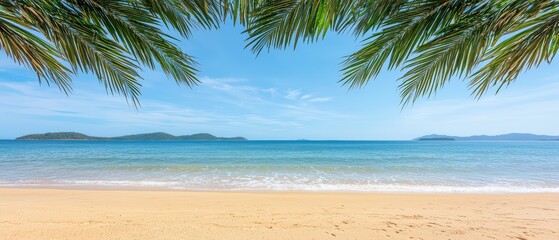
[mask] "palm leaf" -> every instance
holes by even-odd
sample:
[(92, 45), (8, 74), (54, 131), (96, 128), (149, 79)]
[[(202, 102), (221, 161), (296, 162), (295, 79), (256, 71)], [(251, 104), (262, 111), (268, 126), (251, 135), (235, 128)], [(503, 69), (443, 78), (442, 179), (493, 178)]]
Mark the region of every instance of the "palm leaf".
[(339, 2), (335, 1), (303, 0), (283, 0), (279, 1), (259, 1), (248, 21), (247, 32), (249, 36), (247, 45), (256, 53), (260, 53), (263, 49), (295, 47), (300, 42), (314, 42), (329, 31), (344, 32), (351, 32), (358, 38), (366, 36), (361, 49), (345, 58), (342, 69), (343, 75), (341, 82), (351, 88), (363, 86), (370, 80), (376, 78), (383, 68), (390, 70), (404, 70), (400, 86), (403, 106), (412, 103), (420, 97), (432, 95), (452, 78), (471, 79), (470, 85), (476, 97), (480, 96), (492, 86), (504, 86), (515, 80), (521, 72), (553, 59), (558, 49), (556, 21), (558, 1), (546, 0), (497, 0), (493, 1), (473, 0), (416, 0), (412, 1), (400, 0), (360, 0)]
[(524, 71), (538, 66), (543, 62), (551, 63), (559, 49), (559, 13), (556, 2), (538, 6), (538, 14), (519, 25), (511, 37), (501, 42), (486, 55), (484, 59), (487, 63), (473, 75), (470, 84), (474, 95), (478, 98), (488, 91), (490, 87), (497, 86), (497, 92), (504, 86), (508, 85), (512, 82)]
[(17, 63), (22, 64), (34, 70), (40, 82), (43, 78), (47, 84), (54, 83), (63, 91), (67, 93), (71, 91), (71, 80), (70, 75), (72, 71), (58, 61), (61, 56), (53, 46), (26, 29), (27, 25), (16, 24), (19, 20), (4, 8), (0, 8), (0, 48)]
[(351, 88), (365, 85), (369, 79), (374, 78), (378, 75), (387, 62), (387, 69), (399, 68), (419, 46), (423, 44), (436, 33), (438, 29), (450, 25), (463, 11), (467, 4), (450, 1), (431, 1), (415, 1), (410, 3), (402, 4), (398, 13), (393, 14), (390, 18), (386, 19), (383, 24), (386, 26), (366, 39), (364, 47), (355, 53), (347, 57), (343, 63), (345, 67), (342, 69), (344, 75), (341, 81), (344, 84), (348, 84)]
[(246, 31), (249, 35), (247, 47), (251, 47), (252, 51), (258, 54), (264, 49), (275, 48), (285, 48), (290, 44), (295, 48), (300, 41), (305, 42), (312, 42), (324, 36), (328, 31), (341, 23), (348, 15), (351, 4), (351, 1), (335, 0), (310, 0), (306, 1), (288, 0), (274, 0), (272, 1), (264, 1), (256, 7), (251, 17)]
[(218, 1), (196, 0), (192, 1), (180, 0), (163, 1), (143, 0), (29, 0), (25, 1), (0, 1), (0, 33), (3, 38), (2, 49), (17, 62), (21, 63), (33, 69), (42, 78), (57, 85), (65, 91), (69, 91), (71, 84), (70, 76), (81, 72), (94, 74), (105, 86), (108, 92), (114, 94), (122, 94), (137, 107), (141, 86), (138, 72), (143, 66), (153, 69), (159, 67), (170, 77), (191, 87), (199, 82), (196, 77), (196, 62), (173, 43), (176, 40), (163, 32), (164, 26), (175, 28), (182, 36), (189, 36), (192, 28), (212, 28), (218, 25), (220, 10)]

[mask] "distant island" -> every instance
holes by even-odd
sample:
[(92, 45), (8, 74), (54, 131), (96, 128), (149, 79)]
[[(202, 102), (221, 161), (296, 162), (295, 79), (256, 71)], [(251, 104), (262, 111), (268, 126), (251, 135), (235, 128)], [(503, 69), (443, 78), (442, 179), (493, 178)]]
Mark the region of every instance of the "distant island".
[(413, 139), (413, 140), (424, 141), (428, 140), (451, 141), (455, 140), (460, 141), (555, 141), (559, 140), (559, 136), (540, 135), (525, 133), (509, 133), (511, 134), (495, 135), (491, 136), (487, 135), (480, 135), (461, 137), (456, 136), (440, 135), (435, 134), (429, 135), (424, 136)]
[(162, 132), (128, 135), (116, 137), (99, 137), (89, 136), (81, 133), (73, 132), (48, 132), (50, 133), (38, 134), (34, 134), (26, 135), (16, 138), (16, 140), (108, 140), (131, 141), (201, 141), (243, 141), (248, 139), (241, 137), (217, 137), (211, 134), (205, 133), (201, 133), (190, 135), (175, 136), (167, 133)]
[(456, 139), (449, 137), (427, 137), (425, 138), (423, 137), (418, 139), (420, 141), (453, 141)]

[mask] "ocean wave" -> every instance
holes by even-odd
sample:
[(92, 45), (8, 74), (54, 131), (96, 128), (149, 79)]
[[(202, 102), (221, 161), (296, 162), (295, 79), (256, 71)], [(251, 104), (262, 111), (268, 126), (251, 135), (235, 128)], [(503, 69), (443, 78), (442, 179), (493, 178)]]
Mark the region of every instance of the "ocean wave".
[(480, 185), (476, 186), (466, 185), (445, 185), (405, 184), (351, 183), (321, 183), (309, 180), (292, 183), (286, 182), (260, 181), (244, 181), (246, 182), (223, 181), (219, 184), (215, 182), (209, 182), (203, 183), (196, 181), (187, 182), (183, 181), (122, 180), (22, 180), (12, 181), (0, 180), (0, 186), (5, 187), (47, 187), (62, 188), (99, 189), (108, 188), (112, 189), (117, 188), (128, 189), (133, 188), (138, 189), (147, 188), (151, 189), (155, 188), (159, 189), (176, 190), (211, 191), (292, 191), (315, 192), (359, 192), (382, 193), (559, 193), (559, 186), (526, 186), (505, 184), (501, 185)]
[(169, 166), (163, 165), (156, 165), (150, 166), (142, 165), (136, 166), (132, 165), (130, 166), (106, 166), (99, 168), (103, 170), (114, 171), (143, 172), (152, 172), (156, 171), (173, 172), (185, 172), (183, 173), (194, 172), (221, 171), (272, 171), (276, 172), (287, 171), (317, 171), (332, 172), (341, 171), (364, 172), (402, 171), (417, 172), (437, 172), (446, 170), (447, 171), (471, 171), (476, 169), (471, 167), (443, 166), (361, 166), (339, 166), (335, 165), (319, 166), (297, 165), (173, 165)]

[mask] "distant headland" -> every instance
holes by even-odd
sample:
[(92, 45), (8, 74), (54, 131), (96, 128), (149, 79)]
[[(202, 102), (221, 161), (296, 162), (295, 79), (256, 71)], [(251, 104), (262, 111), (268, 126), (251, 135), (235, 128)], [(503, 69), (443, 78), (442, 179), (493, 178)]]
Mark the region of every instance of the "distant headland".
[(175, 136), (167, 133), (161, 132), (138, 134), (113, 137), (99, 137), (89, 136), (81, 133), (73, 132), (48, 132), (50, 133), (38, 134), (34, 134), (26, 135), (16, 138), (16, 140), (108, 140), (131, 141), (243, 141), (248, 139), (241, 137), (217, 137), (208, 133), (201, 133), (190, 135), (185, 135)]
[(527, 133), (509, 133), (511, 134), (495, 135), (491, 136), (487, 135), (479, 135), (463, 137), (433, 134), (419, 137), (412, 140), (425, 141), (455, 141), (453, 140), (460, 141), (559, 141), (559, 136), (539, 135)]

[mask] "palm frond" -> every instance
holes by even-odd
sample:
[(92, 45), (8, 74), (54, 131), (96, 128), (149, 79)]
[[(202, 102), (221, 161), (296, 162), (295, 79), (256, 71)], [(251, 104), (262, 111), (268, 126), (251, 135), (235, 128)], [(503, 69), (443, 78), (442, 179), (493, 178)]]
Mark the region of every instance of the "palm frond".
[(376, 30), (383, 25), (387, 18), (399, 12), (403, 7), (407, 0), (359, 0), (357, 1), (352, 1), (354, 3), (349, 10), (347, 17), (336, 26), (335, 30), (339, 32), (351, 31), (358, 37)]
[(473, 0), (360, 0), (339, 2), (335, 1), (303, 0), (282, 0), (278, 1), (259, 1), (252, 16), (248, 18), (248, 44), (255, 53), (260, 53), (263, 49), (295, 47), (299, 41), (314, 42), (329, 31), (344, 32), (351, 32), (357, 37), (367, 36), (361, 49), (345, 58), (342, 69), (343, 75), (341, 82), (351, 88), (363, 86), (370, 80), (376, 78), (382, 69), (406, 71), (400, 79), (400, 87), (403, 105), (412, 103), (420, 97), (432, 95), (452, 78), (471, 79), (470, 85), (476, 97), (482, 96), (490, 86), (510, 84), (522, 71), (552, 60), (558, 49), (557, 43), (558, 35), (556, 27), (557, 1), (549, 0), (497, 0), (493, 1)]
[(71, 85), (71, 80), (70, 76), (73, 72), (68, 68), (60, 63), (58, 59), (62, 57), (53, 46), (26, 29), (28, 25), (17, 24), (18, 20), (8, 11), (4, 8), (0, 8), (0, 48), (11, 58), (18, 63), (33, 69), (36, 73), (40, 83), (43, 78), (47, 84), (54, 83), (64, 92), (68, 93), (72, 90)]
[(309, 0), (305, 1), (291, 0), (269, 0), (261, 3), (254, 11), (251, 17), (246, 31), (249, 35), (247, 46), (254, 52), (258, 54), (264, 49), (275, 48), (285, 48), (292, 44), (294, 49), (300, 41), (305, 42), (312, 42), (322, 37), (331, 29), (343, 22), (349, 12), (351, 1), (335, 0)]
[(217, 0), (169, 0), (165, 1), (151, 0), (141, 0), (146, 10), (152, 13), (162, 22), (167, 26), (170, 25), (179, 32), (182, 36), (187, 37), (191, 36), (192, 29), (202, 28), (207, 29), (215, 28), (219, 25), (220, 13), (221, 8)]
[(189, 86), (199, 83), (195, 75), (196, 70), (194, 66), (196, 63), (191, 57), (184, 53), (175, 45), (170, 42), (171, 37), (164, 33), (157, 27), (158, 18), (154, 16), (146, 9), (112, 0), (92, 1), (84, 1), (80, 0), (80, 6), (84, 14), (94, 16), (90, 19), (95, 25), (104, 26), (110, 36), (122, 43), (123, 47), (142, 63), (152, 69), (155, 68), (155, 63), (157, 63), (165, 73), (173, 78), (179, 83), (183, 83)]
[(407, 59), (403, 70), (406, 70), (405, 74), (400, 78), (401, 82), (399, 86), (401, 92), (402, 102), (403, 106), (414, 102), (420, 97), (426, 95), (430, 97), (449, 80), (455, 76), (463, 77), (469, 75), (472, 70), (477, 66), (487, 50), (495, 40), (497, 35), (492, 29), (495, 28), (492, 22), (484, 22), (492, 13), (492, 5), (489, 3), (479, 5), (466, 11), (463, 11), (464, 15), (461, 19), (437, 31), (432, 39), (421, 45), (415, 50), (411, 59)]
[[(140, 87), (138, 70), (143, 66), (153, 69), (159, 67), (170, 77), (181, 83), (191, 86), (198, 83), (196, 76), (196, 62), (173, 43), (175, 39), (163, 32), (164, 26), (174, 28), (186, 38), (194, 28), (212, 28), (218, 26), (219, 14), (217, 0), (196, 0), (192, 1), (180, 0), (163, 1), (143, 0), (54, 0), (50, 1), (38, 0), (0, 2), (1, 32), (5, 42), (1, 48), (18, 62), (30, 67), (42, 78), (57, 85), (66, 92), (70, 89), (71, 75), (81, 72), (94, 74), (105, 86), (108, 92), (115, 94), (122, 94), (136, 106), (139, 104)], [(25, 43), (16, 46), (19, 41)]]
[(218, 4), (219, 7), (217, 8), (222, 16), (222, 20), (226, 20), (229, 15), (232, 19), (234, 24), (239, 23), (242, 25), (247, 26), (251, 23), (251, 19), (254, 11), (263, 2), (266, 0), (220, 0)]
[(371, 78), (375, 78), (380, 72), (386, 64), (389, 70), (401, 67), (402, 65), (418, 47), (422, 45), (436, 34), (438, 30), (451, 24), (455, 19), (459, 17), (468, 5), (465, 2), (425, 0), (427, 1), (415, 1), (403, 4), (400, 8), (399, 12), (394, 14), (382, 23), (385, 27), (374, 33), (364, 41), (366, 42), (363, 48), (347, 57), (343, 63), (344, 67), (342, 70), (344, 75), (341, 81), (344, 85), (348, 84), (351, 88), (365, 85)]
[(497, 93), (504, 86), (506, 86), (513, 82), (522, 72), (538, 66), (543, 62), (551, 63), (559, 49), (559, 11), (557, 8), (559, 3), (553, 2), (538, 6), (537, 13), (533, 17), (523, 22), (513, 31), (512, 36), (496, 45), (483, 59), (488, 62), (473, 75), (469, 84), (475, 97), (479, 98), (493, 86), (497, 86)]

